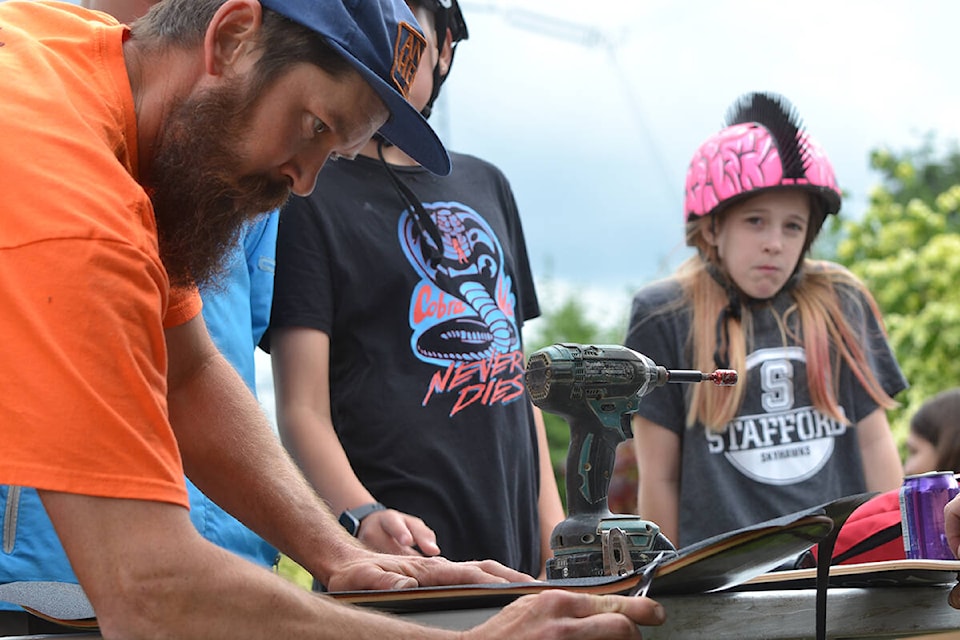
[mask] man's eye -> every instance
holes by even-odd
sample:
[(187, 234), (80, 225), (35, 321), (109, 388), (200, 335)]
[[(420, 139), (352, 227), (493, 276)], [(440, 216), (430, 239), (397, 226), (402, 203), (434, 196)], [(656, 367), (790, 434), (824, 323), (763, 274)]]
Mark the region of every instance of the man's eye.
[(313, 125), (313, 134), (318, 135), (326, 130), (326, 126), (324, 122), (318, 118), (315, 118)]

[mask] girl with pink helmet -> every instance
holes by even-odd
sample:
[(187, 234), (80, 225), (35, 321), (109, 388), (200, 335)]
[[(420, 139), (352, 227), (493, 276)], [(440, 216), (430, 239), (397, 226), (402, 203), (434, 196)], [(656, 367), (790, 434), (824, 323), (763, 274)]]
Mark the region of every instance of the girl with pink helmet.
[(634, 445), (639, 467), (638, 513), (660, 525), (664, 534), (680, 546), (852, 494), (895, 489), (902, 481), (902, 465), (884, 412), (907, 385), (887, 341), (881, 315), (869, 290), (851, 273), (837, 264), (810, 259), (807, 254), (827, 215), (838, 213), (842, 199), (831, 164), (822, 149), (805, 131), (794, 108), (781, 95), (754, 92), (741, 97), (728, 111), (726, 127), (706, 140), (695, 153), (687, 173), (684, 216), (687, 243), (698, 251), (669, 278), (645, 286), (635, 295), (625, 344), (669, 368), (710, 370), (730, 367), (740, 372), (740, 384), (732, 387), (669, 385), (645, 397), (633, 419)]

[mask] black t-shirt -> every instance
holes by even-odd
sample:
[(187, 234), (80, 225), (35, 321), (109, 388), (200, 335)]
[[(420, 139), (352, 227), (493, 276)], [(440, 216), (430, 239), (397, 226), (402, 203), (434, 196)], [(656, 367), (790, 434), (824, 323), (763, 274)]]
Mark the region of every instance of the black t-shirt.
[(507, 180), (497, 168), (472, 156), (452, 154), (453, 173), (440, 178), (420, 168), (393, 167), (397, 174), (415, 193), (441, 234), (443, 247), (437, 247), (400, 197), (380, 161), (365, 158), (327, 163), (310, 198), (293, 198), (281, 214), (271, 328), (300, 325), (327, 333), (331, 341), (330, 383), (332, 416), (336, 430), (358, 478), (377, 499), (389, 507), (421, 517), (436, 532), (443, 556), (456, 560), (491, 558), (533, 575), (540, 568), (538, 448), (531, 408), (522, 383), (524, 363), (520, 331), (524, 321), (540, 314), (516, 205)]

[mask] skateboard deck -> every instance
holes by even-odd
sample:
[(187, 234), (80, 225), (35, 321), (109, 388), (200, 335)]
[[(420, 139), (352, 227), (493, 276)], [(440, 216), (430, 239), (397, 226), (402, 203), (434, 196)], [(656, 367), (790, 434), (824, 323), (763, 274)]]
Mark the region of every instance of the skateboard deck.
[[(657, 567), (648, 594), (652, 596), (683, 593), (699, 593), (717, 590), (736, 585), (779, 566), (786, 560), (804, 551), (828, 534), (833, 526), (833, 521), (825, 515), (806, 515), (784, 524), (756, 527), (725, 536), (708, 544), (695, 546), (679, 551), (675, 557), (664, 561)], [(364, 591), (328, 592), (330, 596), (342, 601), (395, 613), (434, 610), (500, 607), (521, 596), (556, 589), (595, 594), (626, 594), (635, 589), (641, 580), (644, 566), (622, 576), (585, 577), (530, 582), (423, 587), (386, 591)]]
[(78, 629), (94, 629), (98, 626), (93, 608), (79, 584), (60, 582), (29, 581), (0, 584), (0, 600), (17, 604), (30, 613), (51, 622)]
[[(649, 596), (709, 592), (742, 585), (783, 565), (814, 545), (830, 539), (830, 534), (838, 529), (853, 510), (873, 494), (860, 494), (711, 538), (681, 549), (656, 566)], [(388, 591), (364, 591), (330, 592), (326, 595), (342, 601), (392, 612), (495, 607), (503, 606), (521, 596), (551, 589), (562, 589), (595, 594), (626, 594), (635, 590), (643, 579), (645, 566), (624, 575), (528, 582), (427, 587)], [(0, 599), (18, 604), (35, 615), (56, 623), (80, 629), (96, 628), (96, 621), (92, 607), (79, 585), (54, 582), (15, 582), (0, 585)]]
[[(649, 596), (701, 593), (733, 587), (779, 567), (828, 537), (831, 532), (838, 529), (854, 509), (875, 494), (858, 494), (707, 539), (679, 550), (675, 557), (665, 560), (657, 567), (648, 592)], [(521, 596), (557, 588), (593, 594), (626, 594), (634, 590), (642, 579), (643, 566), (625, 575), (517, 583), (424, 587), (391, 591), (365, 591), (329, 592), (330, 596), (346, 602), (392, 612), (491, 607), (502, 606)]]
[[(895, 560), (830, 566), (829, 572), (829, 587), (867, 588), (889, 586), (927, 586), (957, 583), (960, 579), (960, 560), (937, 560), (918, 559), (914, 560)], [(744, 582), (737, 590), (756, 590), (813, 588), (818, 574), (816, 568), (781, 571), (760, 575)]]

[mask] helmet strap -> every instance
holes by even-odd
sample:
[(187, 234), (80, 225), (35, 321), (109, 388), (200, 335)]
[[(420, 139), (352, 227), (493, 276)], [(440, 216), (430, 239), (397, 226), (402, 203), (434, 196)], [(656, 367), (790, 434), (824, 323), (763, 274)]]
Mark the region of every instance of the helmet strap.
[[(729, 320), (741, 320), (744, 306), (750, 308), (764, 301), (745, 295), (729, 277), (722, 273), (716, 264), (701, 254), (707, 272), (724, 291), (727, 297), (727, 303), (721, 311), (717, 319), (715, 343), (715, 349), (713, 357), (715, 365), (720, 369), (730, 369), (729, 345), (730, 343)], [(771, 299), (797, 286), (803, 276), (803, 267), (804, 257), (801, 256), (791, 276), (781, 288)]]
[(714, 358), (717, 368), (726, 369), (730, 367), (729, 358), (729, 330), (728, 321), (732, 319), (740, 320), (742, 316), (742, 309), (745, 297), (731, 280), (724, 275), (714, 263), (701, 255), (704, 260), (706, 270), (714, 280), (725, 291), (727, 298), (727, 303), (721, 311), (717, 319)]

